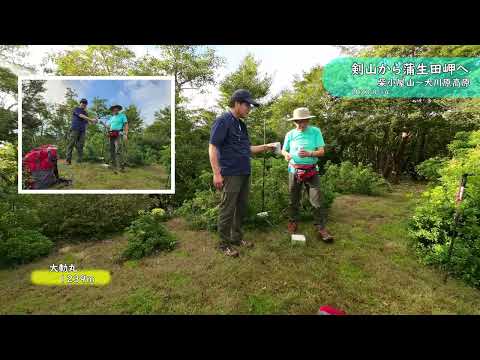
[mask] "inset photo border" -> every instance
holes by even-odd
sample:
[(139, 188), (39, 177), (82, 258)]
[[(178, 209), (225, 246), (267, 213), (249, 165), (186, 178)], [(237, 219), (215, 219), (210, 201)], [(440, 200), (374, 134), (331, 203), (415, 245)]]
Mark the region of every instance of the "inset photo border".
[[(18, 193), (21, 194), (175, 194), (175, 82), (173, 76), (51, 76), (46, 75), (42, 76), (19, 76), (18, 79), (18, 171)], [(171, 158), (169, 179), (170, 189), (124, 189), (120, 190), (94, 189), (24, 189), (23, 170), (23, 102), (24, 96), (22, 86), (22, 82), (30, 80), (44, 80), (48, 81), (61, 80), (128, 80), (132, 81), (145, 80), (166, 80), (170, 81), (170, 118), (171, 122), (170, 131)]]

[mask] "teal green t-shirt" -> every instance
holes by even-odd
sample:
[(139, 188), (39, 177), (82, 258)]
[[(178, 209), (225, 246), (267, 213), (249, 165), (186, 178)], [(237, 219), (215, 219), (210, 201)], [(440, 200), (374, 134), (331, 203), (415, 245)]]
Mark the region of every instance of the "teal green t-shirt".
[(325, 146), (324, 140), (320, 129), (314, 126), (308, 126), (303, 132), (296, 129), (291, 130), (286, 134), (283, 146), (283, 150), (289, 152), (292, 157), (289, 164), (289, 172), (294, 172), (294, 168), (290, 164), (295, 164), (312, 165), (317, 163), (318, 157), (303, 157), (298, 156), (298, 153), (302, 148), (306, 151), (314, 151), (321, 147)]
[(124, 124), (128, 122), (126, 115), (124, 113), (120, 113), (109, 117), (108, 123), (110, 127), (110, 130), (115, 131), (119, 131), (123, 130)]

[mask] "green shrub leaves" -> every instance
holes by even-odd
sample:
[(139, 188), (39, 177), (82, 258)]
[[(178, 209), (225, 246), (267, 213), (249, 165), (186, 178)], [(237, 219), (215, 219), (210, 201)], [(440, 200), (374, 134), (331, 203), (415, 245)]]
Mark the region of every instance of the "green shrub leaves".
[[(415, 209), (415, 213), (410, 223), (410, 229), (415, 248), (422, 259), (425, 263), (444, 266), (447, 259), (448, 249), (453, 239), (456, 238), (453, 254), (448, 270), (465, 281), (475, 286), (480, 286), (480, 175), (480, 131), (476, 131), (466, 137), (464, 133), (459, 135), (455, 141), (449, 146), (454, 155), (452, 159), (444, 162), (438, 171), (440, 177), (437, 183), (423, 194), (421, 204)], [(477, 172), (475, 176), (468, 177), (466, 194), (460, 208), (461, 215), (459, 225), (455, 229), (453, 217), (455, 210), (455, 197), (462, 174)]]
[(121, 255), (121, 260), (137, 260), (163, 250), (173, 250), (176, 244), (176, 241), (174, 237), (166, 228), (162, 223), (165, 213), (162, 209), (154, 209), (150, 212), (144, 211), (140, 211), (140, 216), (135, 220), (131, 224), (127, 229), (128, 239), (128, 245)]

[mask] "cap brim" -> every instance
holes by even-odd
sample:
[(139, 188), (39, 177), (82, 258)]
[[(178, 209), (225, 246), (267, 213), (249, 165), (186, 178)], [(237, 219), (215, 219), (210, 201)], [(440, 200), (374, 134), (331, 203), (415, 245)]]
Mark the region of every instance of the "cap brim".
[(252, 105), (256, 107), (259, 107), (260, 105), (259, 103), (254, 100), (250, 98), (251, 99), (246, 99), (245, 101)]
[(298, 118), (290, 118), (286, 120), (289, 121), (293, 121), (304, 120), (308, 120), (312, 118), (314, 118), (317, 116), (308, 116), (310, 117)]

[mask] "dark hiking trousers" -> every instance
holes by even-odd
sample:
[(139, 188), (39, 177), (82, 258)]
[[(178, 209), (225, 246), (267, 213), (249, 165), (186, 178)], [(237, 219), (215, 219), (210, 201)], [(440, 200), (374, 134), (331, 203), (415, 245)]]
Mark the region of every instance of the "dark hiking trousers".
[(85, 132), (81, 132), (77, 130), (72, 129), (70, 133), (70, 139), (67, 148), (66, 160), (70, 162), (72, 159), (72, 155), (73, 149), (76, 145), (77, 150), (78, 162), (82, 162), (83, 158), (83, 149), (85, 141)]
[(120, 135), (116, 137), (110, 137), (110, 153), (111, 161), (113, 168), (114, 168), (118, 169), (119, 167), (123, 169), (124, 168), (123, 149), (121, 137), (121, 135)]
[(247, 210), (248, 198), (250, 187), (250, 175), (245, 175), (243, 176), (224, 176), (224, 183), (219, 211), (218, 226), (218, 232), (220, 237), (221, 245), (239, 244), (242, 239), (243, 235), (242, 229), (241, 231), (242, 220), (245, 215)]
[(315, 175), (311, 178), (303, 182), (298, 182), (294, 173), (289, 173), (289, 190), (290, 194), (289, 213), (289, 220), (297, 222), (299, 215), (301, 195), (304, 185), (308, 191), (309, 200), (314, 209), (313, 213), (314, 219), (314, 224), (322, 228), (326, 225), (328, 209), (324, 207), (323, 196), (320, 189), (320, 178), (318, 174)]

